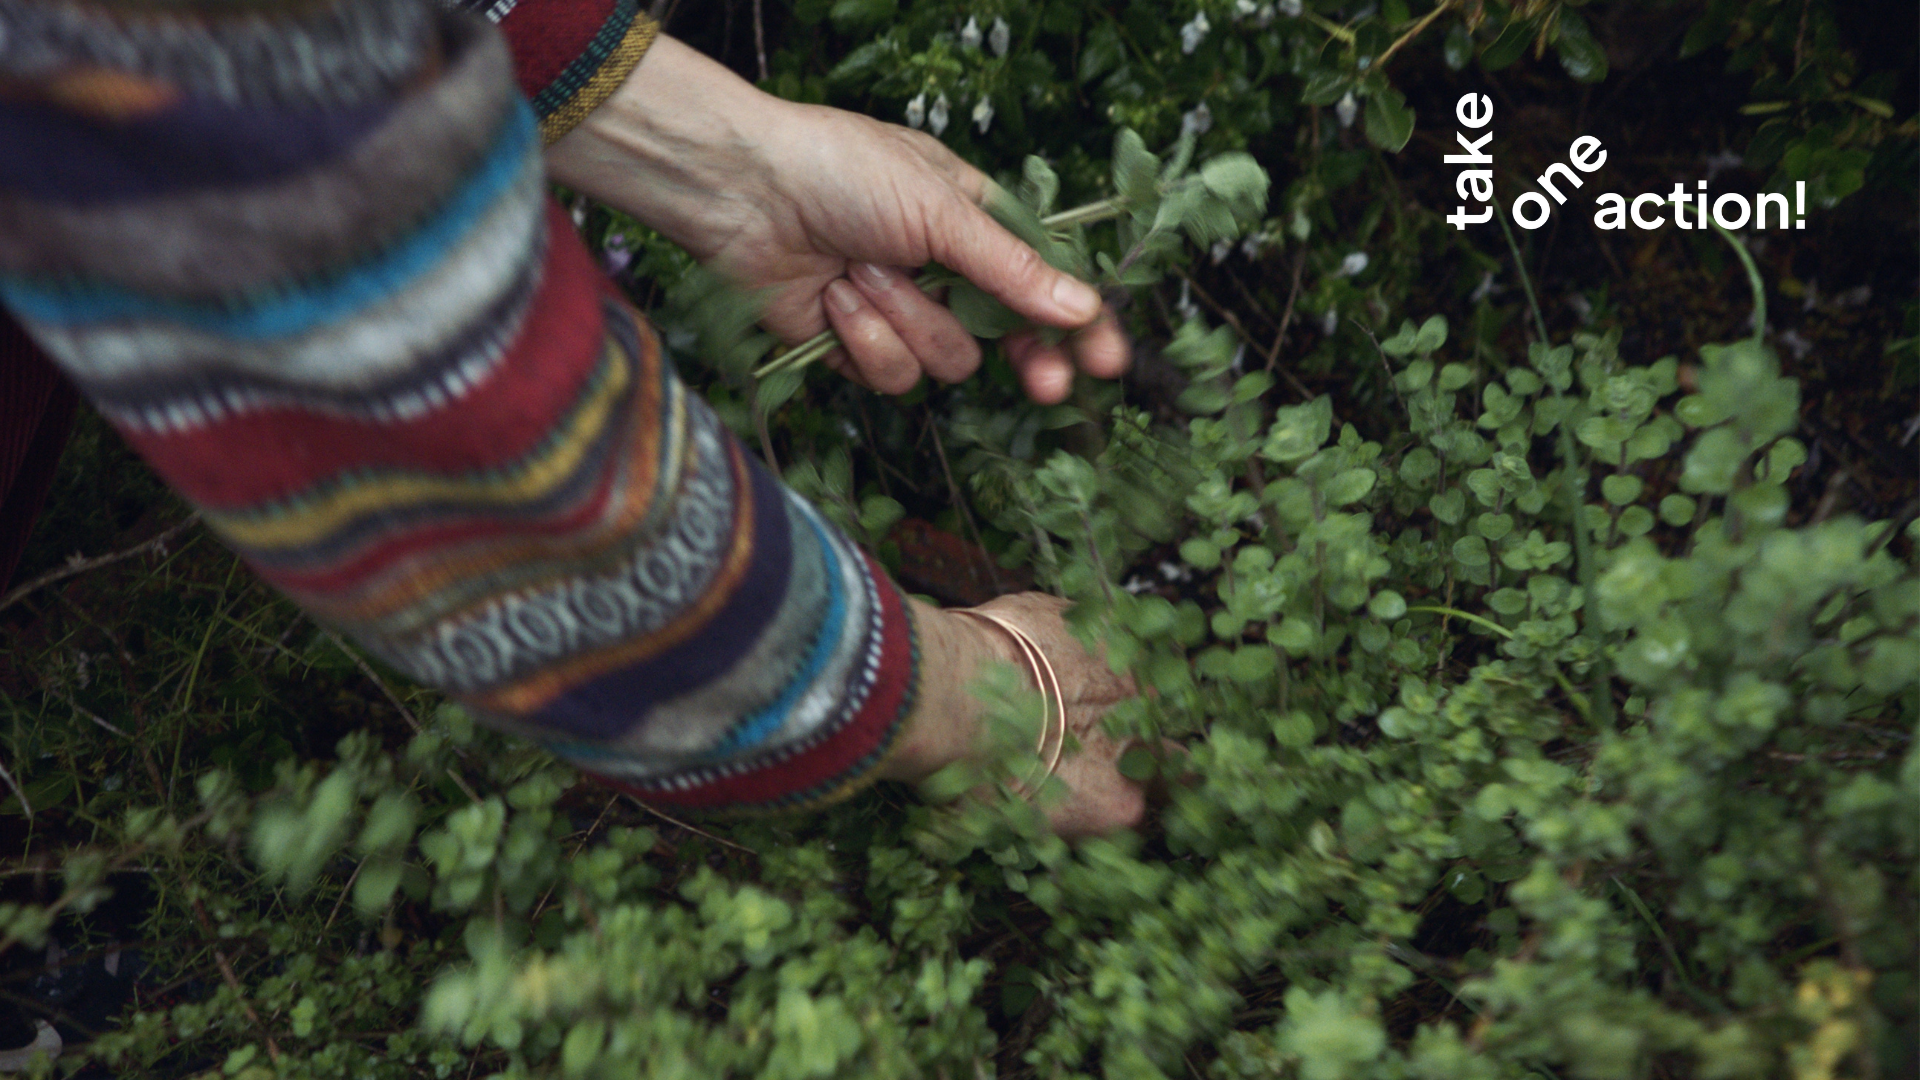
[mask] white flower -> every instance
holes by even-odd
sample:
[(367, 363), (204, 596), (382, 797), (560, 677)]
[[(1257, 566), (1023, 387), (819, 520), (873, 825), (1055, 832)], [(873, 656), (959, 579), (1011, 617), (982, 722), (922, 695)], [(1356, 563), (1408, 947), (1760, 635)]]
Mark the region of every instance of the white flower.
[(989, 97), (982, 96), (972, 111), (972, 120), (978, 127), (982, 134), (986, 134), (995, 111)]
[(629, 246), (629, 242), (626, 236), (617, 234), (608, 238), (603, 249), (603, 262), (610, 275), (617, 276), (625, 270), (632, 261), (634, 253)]
[(1248, 260), (1256, 260), (1261, 256), (1268, 241), (1264, 234), (1256, 232), (1245, 237), (1240, 246), (1243, 254)]
[(915, 96), (907, 105), (905, 113), (905, 119), (908, 126), (915, 129), (922, 128), (926, 118), (926, 96), (924, 91)]
[(1341, 126), (1345, 128), (1350, 127), (1356, 118), (1358, 111), (1358, 105), (1353, 93), (1349, 90), (1339, 101), (1335, 107), (1336, 114)]
[(1213, 119), (1209, 108), (1204, 102), (1182, 115), (1182, 135), (1192, 134), (1196, 136), (1204, 134), (1211, 128)]
[[(1263, 29), (1271, 24), (1275, 16), (1275, 5), (1271, 3), (1261, 5), (1254, 20), (1256, 27)], [(1299, 0), (1289, 0), (1296, 11), (1299, 7)]]
[(1298, 18), (1302, 14), (1303, 8), (1302, 0), (1279, 0), (1278, 8), (1281, 13), (1291, 18)]
[(978, 49), (982, 39), (982, 33), (975, 17), (970, 16), (960, 35), (960, 40), (963, 47), (969, 49)]
[(1336, 275), (1342, 277), (1351, 277), (1363, 272), (1369, 264), (1370, 260), (1368, 255), (1362, 251), (1354, 251), (1344, 257)]
[(996, 17), (988, 35), (988, 43), (995, 56), (1004, 56), (1009, 48), (1010, 40), (1010, 28), (1004, 18)]
[(1204, 11), (1195, 15), (1193, 19), (1182, 27), (1180, 32), (1183, 54), (1192, 54), (1211, 29)]
[(936, 137), (940, 137), (948, 125), (949, 119), (949, 102), (943, 91), (935, 100), (928, 115), (928, 123), (931, 133)]
[(1232, 253), (1233, 245), (1230, 240), (1223, 239), (1215, 242), (1211, 247), (1210, 256), (1212, 264), (1219, 265)]
[(1338, 327), (1338, 308), (1330, 308), (1321, 316), (1321, 329), (1323, 336), (1331, 337), (1336, 331)]
[(1246, 18), (1255, 14), (1259, 8), (1254, 0), (1235, 0), (1234, 16), (1236, 20)]
[(1469, 298), (1470, 302), (1477, 303), (1493, 293), (1500, 290), (1494, 284), (1494, 273), (1491, 269), (1484, 273), (1483, 277)]
[(1200, 313), (1199, 306), (1190, 296), (1190, 282), (1183, 278), (1178, 302), (1175, 307), (1185, 321), (1190, 321), (1199, 317)]

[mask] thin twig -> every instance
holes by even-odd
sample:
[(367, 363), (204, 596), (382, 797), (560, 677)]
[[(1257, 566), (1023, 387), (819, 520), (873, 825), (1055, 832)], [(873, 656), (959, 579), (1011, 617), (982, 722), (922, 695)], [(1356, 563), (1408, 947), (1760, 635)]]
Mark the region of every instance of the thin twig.
[(868, 412), (865, 407), (863, 395), (856, 394), (852, 397), (861, 421), (861, 425), (873, 454), (873, 458), (877, 465), (882, 467), (877, 470), (876, 477), (880, 484), (882, 494), (889, 498), (893, 497), (886, 475), (888, 470), (872, 427)]
[[(940, 434), (938, 420), (928, 405), (927, 410), (929, 430), (932, 434), (937, 454), (953, 500), (959, 510), (977, 548), (985, 555), (986, 551), (983, 537), (975, 521), (968, 503), (956, 482), (948, 461)], [(997, 596), (1004, 591), (990, 555), (986, 559), (989, 582)], [(969, 574), (978, 582), (978, 576), (974, 572), (974, 559), (969, 557)]]
[(148, 540), (125, 550), (89, 559), (76, 557), (60, 568), (46, 573), (8, 592), (0, 601), (0, 610), (3, 610), (44, 586), (162, 547), (170, 540), (200, 520), (197, 512)]
[(90, 710), (86, 709), (65, 693), (43, 683), (43, 688), (68, 706), (76, 713), (88, 719), (98, 726), (122, 738), (131, 738), (127, 733)]
[[(1214, 298), (1192, 278), (1182, 270), (1176, 268), (1175, 272), (1200, 300), (1219, 315), (1250, 349), (1258, 349), (1258, 344), (1237, 315)], [(1313, 396), (1297, 379), (1292, 373), (1283, 371), (1279, 373), (1305, 401)], [(1281, 330), (1269, 352), (1265, 372), (1270, 375), (1274, 373), (1273, 364), (1286, 328), (1282, 325)]]
[(7, 784), (14, 792), (20, 801), (26, 817), (31, 820), (34, 812), (24, 791), (4, 765), (0, 763), (0, 779), (4, 779)]
[[(1273, 343), (1267, 354), (1265, 368), (1270, 374), (1274, 371), (1278, 356), (1296, 313), (1296, 304), (1303, 278), (1305, 251), (1296, 254), (1289, 294)], [(1313, 397), (1291, 372), (1281, 372), (1302, 395), (1304, 400)]]
[(323, 926), (323, 934), (330, 930), (342, 907), (347, 896), (351, 893), (356, 882), (367, 862), (367, 858), (362, 858), (355, 866), (354, 870), (343, 887)]
[(1398, 387), (1396, 379), (1386, 354), (1371, 329), (1354, 317), (1352, 322), (1369, 340), (1374, 346), (1387, 380), (1387, 384), (1399, 403), (1403, 412), (1407, 414), (1411, 423), (1412, 413), (1410, 407)]
[(628, 793), (627, 797), (642, 809), (667, 822), (687, 831), (697, 834), (723, 846), (751, 855), (758, 858), (758, 853), (747, 847), (720, 837), (669, 815)]
[[(216, 944), (211, 949), (223, 979), (234, 993), (238, 1003), (249, 1020), (259, 1031), (265, 1041), (269, 1056), (277, 1069), (280, 1064), (280, 1051), (274, 1038), (252, 1005), (238, 979), (230, 962), (223, 951)], [(192, 907), (203, 930), (211, 940), (219, 936), (201, 900), (197, 897), (192, 900)]]
[(1380, 70), (1401, 49), (1417, 37), (1438, 17), (1453, 6), (1454, 0), (1444, 0), (1390, 45), (1371, 65), (1372, 70)]
[[(366, 660), (333, 631), (323, 626), (320, 631), (337, 648), (351, 659), (364, 676), (376, 686), (389, 703), (394, 706), (416, 734), (424, 728), (415, 714), (404, 704)], [(457, 770), (448, 768), (447, 775), (471, 801), (477, 803), (482, 801)]]
[(768, 422), (767, 411), (756, 402), (754, 406), (754, 417), (763, 455), (769, 468), (775, 476), (781, 475), (781, 468), (771, 440)]
[[(609, 812), (618, 804), (619, 797), (617, 793), (609, 800), (595, 820), (576, 845), (569, 857), (569, 861), (577, 857), (587, 843), (597, 831)], [(528, 917), (530, 922), (537, 921), (552, 895), (555, 885), (551, 884), (534, 907)]]
[(760, 81), (765, 84), (769, 79), (769, 74), (763, 20), (763, 0), (753, 0), (753, 14), (754, 32)]
[(1271, 328), (1277, 328), (1277, 324), (1261, 307), (1260, 302), (1243, 280), (1228, 267), (1222, 267), (1223, 271), (1249, 305), (1247, 311)]
[(422, 730), (422, 725), (415, 715), (393, 692), (373, 668), (363, 658), (332, 630), (322, 626), (321, 631), (324, 636), (353, 661), (357, 668), (380, 690), (382, 694), (399, 712), (416, 734)]

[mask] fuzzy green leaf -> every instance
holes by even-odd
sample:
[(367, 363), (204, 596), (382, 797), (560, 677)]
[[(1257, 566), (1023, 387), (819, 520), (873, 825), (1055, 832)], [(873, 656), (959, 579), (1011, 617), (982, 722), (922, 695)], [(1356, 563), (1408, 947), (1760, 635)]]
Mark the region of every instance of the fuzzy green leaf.
[(1410, 138), (1415, 126), (1415, 111), (1407, 106), (1405, 96), (1396, 90), (1388, 89), (1368, 96), (1365, 114), (1366, 133), (1369, 140), (1382, 149), (1395, 154), (1404, 148)]

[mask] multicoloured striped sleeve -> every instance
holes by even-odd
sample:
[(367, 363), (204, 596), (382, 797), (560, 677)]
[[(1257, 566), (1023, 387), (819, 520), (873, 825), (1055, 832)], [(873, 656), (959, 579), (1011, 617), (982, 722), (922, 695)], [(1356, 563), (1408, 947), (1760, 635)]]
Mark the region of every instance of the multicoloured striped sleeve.
[(539, 132), (499, 33), (471, 16), (390, 0), (323, 0), (303, 5), (0, 0), (0, 281), (0, 299), (144, 456), (268, 582), (402, 672), (450, 692), (491, 723), (536, 739), (589, 772), (656, 802), (686, 808), (783, 808), (831, 801), (873, 773), (913, 702), (919, 673), (913, 624), (902, 596), (874, 562), (763, 469), (677, 379), (651, 329), (604, 279), (543, 187)]

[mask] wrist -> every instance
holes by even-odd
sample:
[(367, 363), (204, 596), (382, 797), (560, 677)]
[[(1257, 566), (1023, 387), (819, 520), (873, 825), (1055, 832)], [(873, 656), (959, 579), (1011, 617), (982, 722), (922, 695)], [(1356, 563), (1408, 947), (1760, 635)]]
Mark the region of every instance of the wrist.
[(728, 220), (749, 215), (769, 197), (775, 173), (768, 152), (798, 106), (765, 93), (688, 46), (662, 35), (624, 83), (580, 124), (546, 150), (549, 177), (639, 219), (705, 260), (733, 230)]
[(917, 782), (946, 766), (970, 756), (977, 748), (981, 707), (969, 689), (986, 661), (996, 659), (1018, 664), (1012, 643), (1000, 634), (974, 620), (909, 599), (920, 647), (920, 678), (914, 707), (904, 722), (895, 749), (877, 773), (881, 778)]

